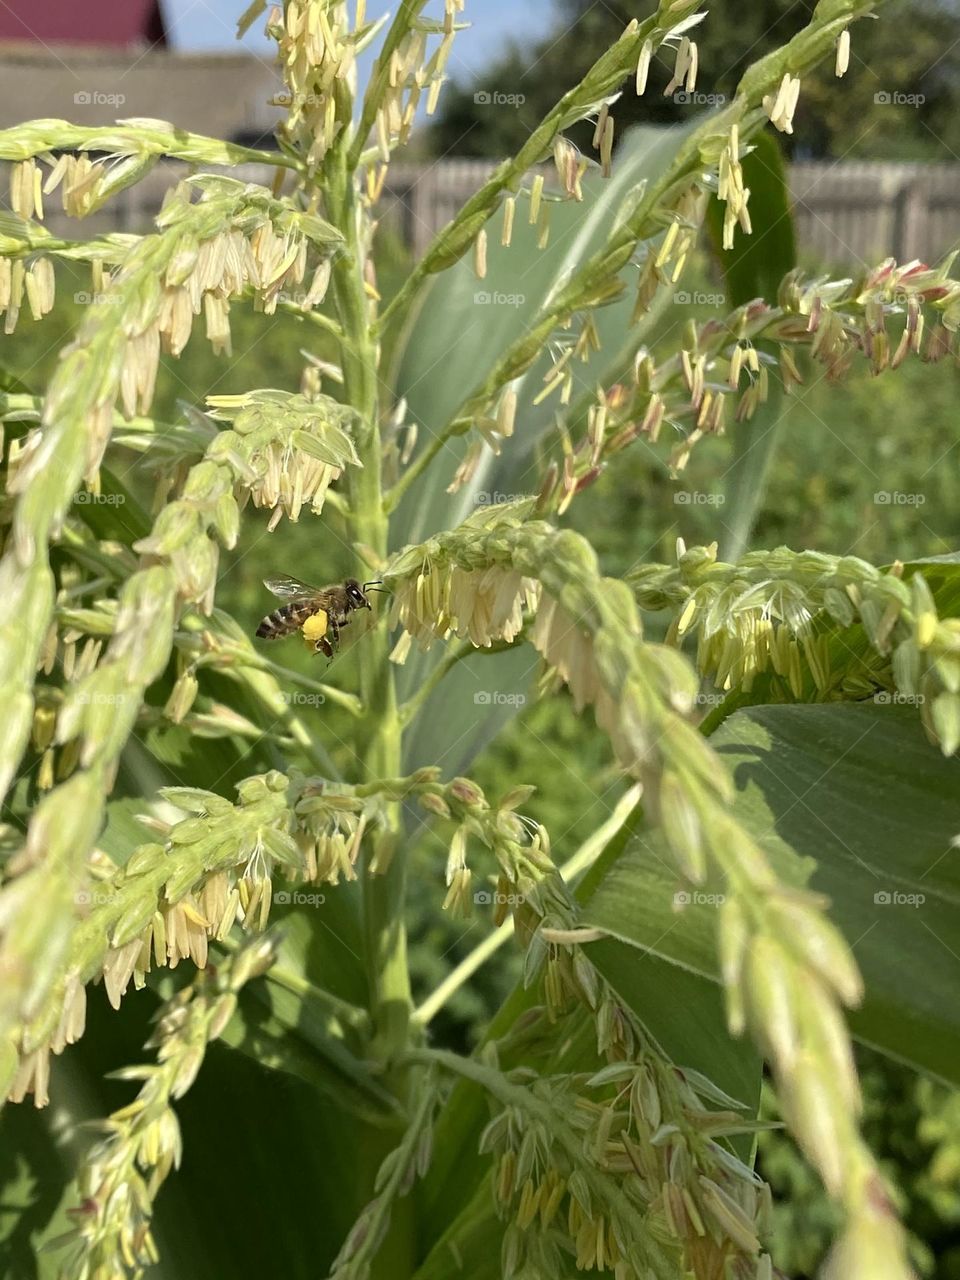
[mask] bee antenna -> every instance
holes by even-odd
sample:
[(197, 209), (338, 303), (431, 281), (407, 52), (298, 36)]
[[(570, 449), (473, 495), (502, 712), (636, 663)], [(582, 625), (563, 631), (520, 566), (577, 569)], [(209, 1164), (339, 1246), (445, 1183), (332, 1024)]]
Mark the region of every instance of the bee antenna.
[[(374, 589), (378, 587), (382, 587), (382, 580), (376, 580), (363, 584), (363, 590)], [(387, 591), (384, 587), (383, 591)]]

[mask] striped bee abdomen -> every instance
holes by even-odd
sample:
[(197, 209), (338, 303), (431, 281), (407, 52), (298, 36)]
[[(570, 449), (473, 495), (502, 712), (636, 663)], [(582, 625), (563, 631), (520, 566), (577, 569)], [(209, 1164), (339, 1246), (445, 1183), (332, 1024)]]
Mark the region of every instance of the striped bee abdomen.
[(308, 618), (318, 610), (315, 602), (294, 602), (283, 606), (264, 618), (259, 625), (256, 632), (256, 637), (268, 639), (278, 639), (297, 631)]

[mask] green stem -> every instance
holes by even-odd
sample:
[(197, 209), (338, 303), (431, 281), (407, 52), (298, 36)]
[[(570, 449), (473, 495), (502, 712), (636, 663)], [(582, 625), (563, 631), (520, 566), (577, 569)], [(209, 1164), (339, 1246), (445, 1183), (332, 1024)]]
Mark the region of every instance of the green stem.
[(399, 714), (402, 725), (407, 726), (452, 668), (469, 655), (478, 651), (470, 641), (465, 641), (459, 645), (450, 649), (415, 693), (400, 708)]
[(362, 712), (362, 704), (358, 697), (334, 686), (314, 680), (304, 674), (266, 659), (259, 663), (250, 663), (248, 655), (245, 655), (245, 665), (257, 667), (303, 688), (319, 693), (327, 700), (342, 707), (354, 716), (360, 716)]
[(472, 424), (472, 420), (457, 418), (447, 424), (443, 431), (434, 435), (386, 494), (384, 500), (384, 508), (387, 513), (394, 511), (407, 491), (429, 467), (437, 456), (452, 438), (465, 434)]
[(308, 323), (329, 333), (336, 338), (339, 343), (344, 344), (346, 340), (345, 334), (338, 323), (332, 318), (318, 311), (304, 311), (302, 307), (295, 303), (286, 301), (280, 301), (278, 308), (304, 322)]
[(430, 696), (453, 667), (466, 658), (479, 654), (495, 654), (519, 647), (530, 639), (526, 624), (521, 632), (511, 641), (497, 641), (479, 648), (468, 640), (450, 650), (433, 670), (420, 687), (399, 709), (400, 723), (405, 728), (421, 710)]
[[(335, 995), (324, 988), (316, 986), (296, 971), (275, 963), (270, 967), (265, 976), (267, 983), (273, 983), (296, 995), (309, 999), (317, 1005), (324, 1007), (339, 1024), (360, 1031), (366, 1029), (368, 1021), (366, 1012)], [(241, 950), (242, 944), (233, 937), (229, 935), (218, 944), (233, 955)]]
[[(346, 246), (333, 267), (333, 290), (345, 339), (342, 348), (346, 400), (358, 411), (360, 422), (355, 443), (363, 466), (349, 469), (349, 530), (355, 543), (365, 542), (379, 557), (387, 558), (389, 525), (383, 509), (379, 423), (378, 345), (372, 335), (372, 316), (363, 281), (366, 221), (358, 206), (356, 187), (348, 156), (336, 151), (325, 175), (327, 208), (331, 218), (345, 236)], [(399, 805), (388, 803), (365, 860), (363, 919), (373, 1032), (371, 1051), (382, 1061), (393, 1057), (406, 1046), (412, 1006), (404, 916), (406, 881), (405, 855), (399, 847)], [(359, 753), (366, 778), (399, 776), (401, 769), (401, 727), (387, 633), (383, 627), (373, 630), (365, 639), (366, 654), (361, 669), (361, 694), (364, 710)]]

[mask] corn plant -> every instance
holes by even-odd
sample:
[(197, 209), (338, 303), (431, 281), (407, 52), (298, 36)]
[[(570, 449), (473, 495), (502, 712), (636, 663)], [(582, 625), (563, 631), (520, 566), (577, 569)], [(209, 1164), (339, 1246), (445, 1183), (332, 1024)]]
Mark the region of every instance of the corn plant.
[[(368, 23), (362, 0), (286, 0), (265, 15), (285, 84), (276, 150), (258, 152), (143, 119), (92, 129), (44, 119), (0, 133), (12, 194), (0, 226), (0, 306), (9, 336), (23, 307), (42, 319), (65, 263), (90, 268), (92, 302), (42, 394), (6, 378), (0, 404), (6, 422), (0, 776), (8, 801), (0, 908), (0, 1076), (11, 1103), (54, 1101), (56, 1147), (70, 1183), (41, 1223), (25, 1209), (13, 1227), (44, 1246), (37, 1273), (81, 1277), (284, 1273), (356, 1277), (560, 1277), (593, 1270), (628, 1280), (772, 1280), (769, 1190), (753, 1167), (764, 1061), (788, 1129), (836, 1204), (840, 1228), (823, 1273), (827, 1280), (898, 1280), (913, 1274), (895, 1193), (862, 1137), (852, 1034), (933, 1075), (957, 1079), (956, 988), (944, 966), (954, 926), (955, 751), (960, 743), (960, 592), (952, 560), (874, 566), (849, 555), (744, 549), (781, 398), (807, 376), (895, 375), (902, 361), (954, 352), (960, 293), (949, 267), (887, 261), (849, 281), (805, 277), (782, 259), (786, 201), (770, 128), (789, 133), (804, 75), (826, 57), (845, 73), (854, 25), (873, 0), (820, 0), (806, 27), (746, 72), (733, 99), (682, 129), (614, 138), (618, 95), (696, 89), (696, 0), (664, 0), (620, 38), (454, 217), (387, 300), (377, 287), (377, 208), (391, 160), (438, 98), (465, 3), (401, 0), (392, 21)], [(733, 445), (724, 545), (692, 546), (612, 580), (565, 515), (595, 480), (614, 485), (623, 450), (651, 450), (679, 476), (698, 441), (727, 432)], [(330, 533), (348, 575), (388, 592), (356, 613), (330, 666), (288, 667), (218, 600), (220, 549), (270, 538), (283, 569), (287, 517)], [(551, 763), (494, 799), (467, 775), (481, 747), (515, 715), (533, 676), (539, 698), (567, 698), (602, 729), (625, 791), (580, 849), (538, 822), (536, 788), (551, 788)], [(215, 352), (230, 352), (232, 310), (296, 316), (307, 356), (297, 388), (240, 387), (186, 404), (179, 422), (151, 416), (162, 353), (181, 355), (200, 316)], [(85, 1138), (74, 1068), (87, 1015), (107, 1027), (100, 987), (120, 1024), (160, 997), (147, 1065), (111, 1064), (139, 1087)], [(68, 215), (87, 216), (163, 158), (188, 165), (147, 234), (61, 240), (43, 225), (44, 200), (59, 192)], [(422, 1002), (413, 1001), (405, 919), (412, 893), (457, 916), (492, 908), (493, 930)], [(430, 1034), (433, 1018), (503, 943), (517, 948), (522, 976), (472, 1054), (453, 1053)], [(681, 283), (704, 224), (712, 227), (733, 304), (724, 316), (661, 332), (664, 301)], [(189, 1105), (207, 1077), (232, 1119), (215, 1127)], [(411, 860), (430, 834), (449, 850), (426, 879)], [(235, 1208), (265, 1214), (269, 1262)], [(592, 120), (596, 156), (581, 155), (564, 131)], [(271, 187), (223, 172), (250, 162), (273, 168)], [(356, 56), (378, 47), (368, 84), (357, 92)], [(751, 190), (780, 212), (751, 227)], [(316, 610), (303, 624), (311, 646), (329, 630)], [(161, 744), (186, 743), (186, 772)], [(303, 575), (321, 585), (334, 575), (313, 562)], [(254, 0), (241, 30), (267, 9)], [(148, 479), (153, 510), (136, 505)]]

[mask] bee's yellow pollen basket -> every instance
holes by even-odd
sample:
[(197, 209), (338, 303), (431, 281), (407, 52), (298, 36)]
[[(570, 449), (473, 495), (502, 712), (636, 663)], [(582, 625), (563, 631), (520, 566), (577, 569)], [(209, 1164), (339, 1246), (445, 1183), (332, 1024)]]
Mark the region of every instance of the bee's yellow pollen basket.
[(308, 647), (314, 648), (317, 642), (326, 634), (328, 625), (328, 615), (326, 611), (321, 609), (306, 620), (301, 629), (304, 639)]

